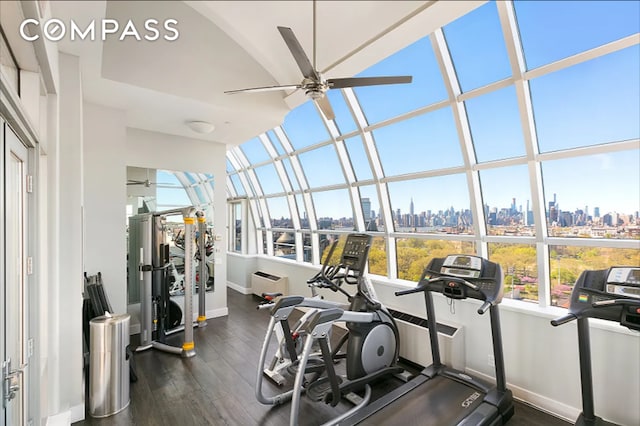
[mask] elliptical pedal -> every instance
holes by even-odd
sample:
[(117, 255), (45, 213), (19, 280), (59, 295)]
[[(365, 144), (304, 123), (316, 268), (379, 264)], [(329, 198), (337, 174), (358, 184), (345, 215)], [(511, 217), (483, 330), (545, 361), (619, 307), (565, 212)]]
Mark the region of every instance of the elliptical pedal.
[[(332, 391), (331, 384), (329, 377), (322, 377), (309, 385), (306, 389), (306, 393), (307, 397), (316, 402), (321, 401), (325, 401), (325, 397)], [(342, 376), (336, 376), (338, 384), (340, 384), (346, 379)]]

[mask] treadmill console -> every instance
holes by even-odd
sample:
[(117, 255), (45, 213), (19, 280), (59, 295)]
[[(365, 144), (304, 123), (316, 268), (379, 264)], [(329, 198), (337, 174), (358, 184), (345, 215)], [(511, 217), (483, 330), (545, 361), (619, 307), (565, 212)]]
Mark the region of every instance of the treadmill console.
[(632, 297), (640, 299), (640, 268), (624, 267), (614, 267), (610, 269), (607, 277), (606, 292), (610, 294)]
[[(500, 265), (478, 256), (457, 254), (450, 255), (445, 258), (433, 258), (426, 268), (420, 281), (430, 291), (439, 292), (449, 298), (458, 299), (470, 298), (490, 302), (494, 305), (501, 302), (503, 294), (503, 274)], [(446, 277), (453, 277), (463, 279), (447, 281)], [(442, 277), (446, 279), (439, 280), (433, 280), (434, 277)]]
[(361, 272), (366, 266), (367, 261), (372, 239), (371, 235), (361, 234), (349, 234), (342, 252), (340, 263), (355, 272)]
[(603, 270), (584, 270), (575, 283), (570, 302), (569, 312), (577, 317), (584, 317), (597, 318), (617, 322), (633, 330), (640, 330), (640, 266), (632, 267), (613, 267)]

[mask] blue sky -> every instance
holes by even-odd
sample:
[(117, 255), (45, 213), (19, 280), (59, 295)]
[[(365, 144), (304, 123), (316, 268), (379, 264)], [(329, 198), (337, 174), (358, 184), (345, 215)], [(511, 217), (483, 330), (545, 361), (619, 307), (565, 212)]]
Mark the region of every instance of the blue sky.
[[(640, 47), (637, 45), (530, 80), (530, 90), (540, 152), (546, 152), (640, 138)], [(515, 8), (527, 69), (532, 69), (639, 32), (640, 26), (640, 1), (516, 1)], [(640, 153), (635, 150), (542, 162), (546, 204), (556, 192), (561, 209), (570, 211), (588, 206), (590, 213), (598, 206), (602, 214), (611, 211), (630, 213), (640, 210)], [(464, 165), (451, 108), (446, 108), (374, 130), (373, 134), (386, 177)], [(413, 75), (413, 84), (356, 88), (355, 92), (368, 122), (372, 124), (445, 99), (447, 94), (429, 39), (424, 38), (359, 74), (363, 76), (390, 75)], [(445, 27), (444, 33), (463, 92), (512, 76), (495, 2), (488, 3)], [(514, 85), (465, 101), (477, 159), (482, 162), (525, 156), (525, 146)], [(464, 174), (389, 184), (392, 209), (407, 212), (412, 197), (417, 211), (469, 208), (469, 196), (466, 178)], [(497, 168), (480, 172), (484, 201), (492, 207), (508, 207), (513, 197), (524, 208), (531, 198), (528, 168), (523, 165)], [(309, 101), (289, 113), (282, 125), (295, 150), (330, 139), (314, 105)], [(300, 154), (300, 160), (311, 188), (345, 182), (333, 146)], [(345, 192), (313, 195), (318, 216), (351, 216), (351, 207), (346, 198)], [(373, 178), (359, 135), (345, 142), (358, 179)], [(355, 130), (356, 126), (340, 92), (329, 91), (329, 98), (336, 113), (338, 129), (345, 133)], [(255, 170), (266, 193), (282, 192), (272, 165)], [(241, 146), (252, 163), (269, 160), (258, 139), (254, 139)], [(289, 216), (286, 204), (274, 203), (274, 217)], [(375, 192), (367, 190), (372, 200), (372, 208), (377, 211), (381, 208)], [(285, 164), (292, 179), (290, 164)]]

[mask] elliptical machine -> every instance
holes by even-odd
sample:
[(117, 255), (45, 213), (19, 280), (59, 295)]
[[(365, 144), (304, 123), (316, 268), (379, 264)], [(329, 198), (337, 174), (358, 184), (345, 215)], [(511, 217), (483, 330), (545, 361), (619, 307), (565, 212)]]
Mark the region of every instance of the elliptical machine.
[(640, 267), (614, 267), (603, 270), (591, 270), (583, 271), (576, 282), (572, 291), (568, 315), (550, 321), (552, 326), (558, 326), (577, 319), (577, 327), (582, 399), (583, 410), (575, 422), (576, 426), (590, 425), (597, 426), (615, 425), (595, 415), (593, 389), (589, 323), (588, 318), (595, 318), (617, 322), (631, 330), (640, 331)]
[[(292, 400), (290, 424), (297, 425), (301, 394), (306, 393), (312, 400), (323, 401), (335, 407), (344, 396), (356, 405), (347, 412), (333, 419), (329, 424), (335, 424), (368, 404), (371, 394), (370, 383), (378, 378), (403, 372), (403, 368), (396, 366), (399, 349), (399, 334), (394, 319), (385, 307), (378, 301), (372, 286), (364, 273), (372, 238), (364, 234), (350, 234), (347, 238), (339, 264), (328, 268), (324, 265), (319, 274), (312, 279), (320, 286), (346, 295), (350, 303), (347, 310), (343, 304), (298, 296), (281, 297), (271, 309), (271, 318), (261, 354), (256, 385), (256, 396), (261, 403), (276, 405)], [(289, 330), (287, 322), (290, 313), (297, 307), (308, 307), (314, 310), (306, 317), (303, 329), (305, 337), (302, 353), (298, 356), (295, 345), (291, 344), (291, 333), (285, 331), (284, 336), (289, 357), (297, 368), (293, 389), (272, 397), (265, 397), (262, 393), (262, 372), (269, 342), (278, 321), (285, 330)], [(331, 350), (329, 339), (332, 326), (337, 321), (346, 322), (348, 332), (335, 349)], [(334, 367), (339, 351), (346, 341), (347, 346), (346, 353), (346, 377), (338, 376)], [(357, 291), (353, 296), (342, 287), (344, 283), (357, 286)], [(320, 347), (320, 357), (311, 357), (316, 351), (314, 347)], [(361, 397), (353, 393), (365, 390), (365, 395)], [(310, 381), (306, 377), (307, 373), (315, 373)], [(335, 248), (335, 241), (328, 258)]]

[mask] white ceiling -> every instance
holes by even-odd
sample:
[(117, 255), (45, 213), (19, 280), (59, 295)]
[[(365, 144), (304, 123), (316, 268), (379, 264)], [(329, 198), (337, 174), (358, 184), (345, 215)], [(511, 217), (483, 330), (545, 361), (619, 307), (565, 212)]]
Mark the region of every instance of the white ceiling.
[[(82, 29), (93, 19), (112, 18), (124, 24), (131, 18), (141, 30), (145, 19), (176, 19), (179, 38), (175, 41), (138, 41), (130, 37), (123, 41), (111, 36), (105, 42), (62, 39), (58, 44), (60, 51), (81, 57), (84, 95), (87, 101), (124, 110), (130, 127), (230, 144), (239, 144), (281, 123), (287, 112), (305, 100), (302, 93), (271, 92), (229, 95), (222, 93), (227, 90), (268, 85), (301, 83), (302, 75), (276, 28), (280, 26), (291, 27), (308, 55), (313, 62), (313, 3), (308, 1), (50, 1), (52, 16), (69, 23), (72, 18)], [(485, 2), (481, 1), (323, 1), (317, 1), (317, 67), (326, 78), (352, 76)], [(211, 121), (217, 129), (207, 135), (196, 134), (184, 125), (187, 120)]]

